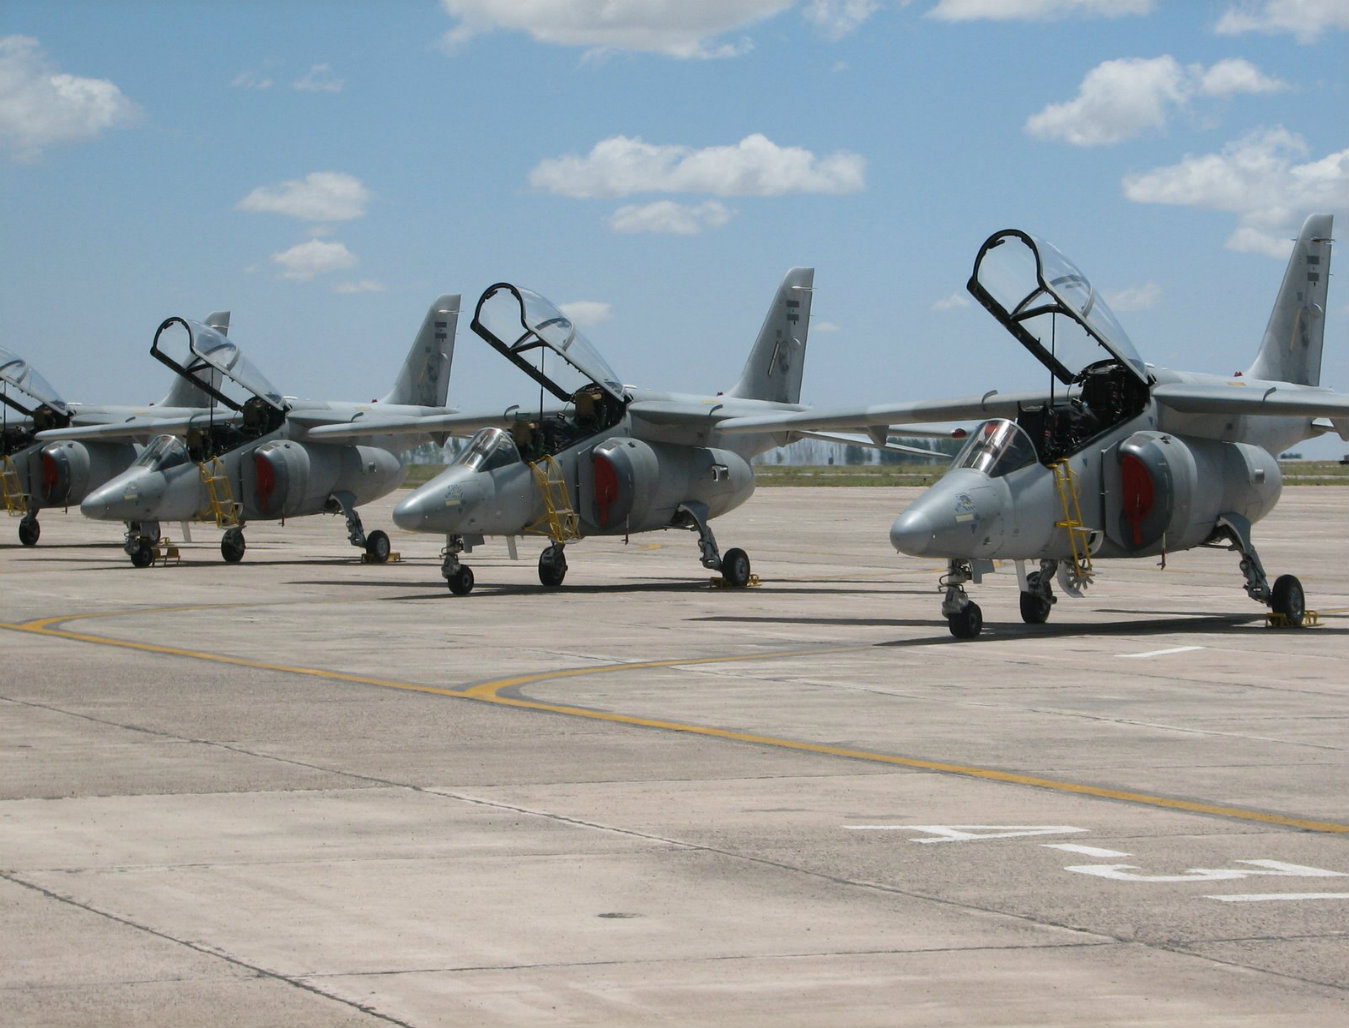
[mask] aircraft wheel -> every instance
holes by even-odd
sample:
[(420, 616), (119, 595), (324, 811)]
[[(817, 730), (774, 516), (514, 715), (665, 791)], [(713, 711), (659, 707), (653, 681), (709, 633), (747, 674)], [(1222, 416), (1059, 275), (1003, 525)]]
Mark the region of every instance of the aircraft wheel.
[(388, 561), (391, 550), (389, 538), (385, 532), (377, 530), (368, 534), (365, 545), (366, 553), (374, 563), (382, 564)]
[(1305, 597), (1302, 585), (1296, 577), (1289, 575), (1283, 575), (1276, 580), (1272, 589), (1270, 605), (1273, 612), (1282, 615), (1292, 627), (1300, 627), (1304, 624), (1305, 610)]
[(148, 567), (154, 561), (154, 552), (152, 544), (147, 538), (140, 538), (128, 552), (133, 566), (140, 568)]
[(244, 535), (238, 528), (230, 528), (224, 534), (221, 541), (221, 551), (223, 559), (229, 563), (238, 563), (243, 557), (246, 546)]
[(40, 525), (36, 518), (30, 516), (26, 516), (19, 522), (18, 533), (21, 544), (30, 547), (36, 545), (40, 536)]
[(1046, 622), (1050, 613), (1052, 605), (1049, 600), (1037, 593), (1031, 592), (1020, 592), (1020, 611), (1023, 622), (1027, 624), (1042, 624)]
[(733, 588), (742, 588), (748, 585), (750, 579), (751, 569), (749, 558), (743, 549), (731, 548), (723, 557), (721, 570), (723, 578), (728, 585)]
[(970, 602), (959, 612), (948, 616), (948, 624), (951, 634), (955, 637), (961, 639), (968, 639), (977, 637), (982, 629), (982, 611), (976, 603)]
[(471, 568), (460, 564), (450, 574), (447, 578), (447, 582), (450, 592), (455, 595), (467, 595), (472, 589), (474, 585), (474, 576)]
[(552, 588), (560, 586), (564, 580), (567, 569), (566, 559), (561, 547), (553, 545), (546, 548), (540, 555), (538, 567), (539, 579), (544, 586)]

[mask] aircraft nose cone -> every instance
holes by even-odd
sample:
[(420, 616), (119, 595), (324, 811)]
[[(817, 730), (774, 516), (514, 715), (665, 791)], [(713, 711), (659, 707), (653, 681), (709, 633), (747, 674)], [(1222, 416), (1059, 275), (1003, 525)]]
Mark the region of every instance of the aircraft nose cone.
[(163, 491), (164, 483), (153, 476), (139, 475), (122, 475), (89, 493), (79, 506), (84, 516), (97, 520), (122, 520), (131, 521), (153, 516), (154, 510)]
[(936, 532), (933, 520), (927, 512), (916, 507), (912, 507), (900, 515), (893, 523), (890, 530), (890, 541), (897, 551), (913, 556), (921, 556), (927, 554), (936, 537)]
[(465, 531), (476, 501), (483, 492), (480, 475), (465, 469), (452, 469), (414, 491), (396, 506), (393, 512), (393, 520), (398, 527), (408, 531), (455, 533)]

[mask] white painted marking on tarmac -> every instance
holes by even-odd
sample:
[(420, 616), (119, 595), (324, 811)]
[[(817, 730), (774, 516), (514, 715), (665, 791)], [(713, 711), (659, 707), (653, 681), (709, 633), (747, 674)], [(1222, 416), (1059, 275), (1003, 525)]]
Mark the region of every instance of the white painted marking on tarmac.
[(1117, 858), (1130, 857), (1130, 853), (1094, 847), (1071, 844), (1041, 844), (1046, 848), (1051, 848), (1094, 857), (1109, 858)]
[(1290, 901), (1313, 900), (1349, 900), (1349, 893), (1287, 893), (1283, 894), (1247, 894), (1225, 895), (1210, 895), (1205, 898), (1228, 902)]
[(1136, 873), (1141, 870), (1138, 866), (1122, 864), (1069, 866), (1064, 870), (1120, 881), (1161, 883), (1195, 881), (1232, 880), (1257, 876), (1309, 877), (1346, 877), (1346, 873), (1272, 860), (1236, 860), (1235, 863), (1248, 865), (1248, 868), (1192, 868), (1181, 874), (1166, 874), (1152, 875)]
[(1174, 654), (1205, 649), (1205, 647), (1192, 645), (1171, 648), (1140, 653), (1117, 654), (1117, 657), (1128, 659), (1141, 659)]
[(846, 829), (864, 831), (916, 831), (929, 833), (930, 837), (910, 840), (919, 843), (937, 843), (1058, 834), (1081, 833), (1089, 830), (1070, 826), (1011, 826), (989, 825), (844, 825)]

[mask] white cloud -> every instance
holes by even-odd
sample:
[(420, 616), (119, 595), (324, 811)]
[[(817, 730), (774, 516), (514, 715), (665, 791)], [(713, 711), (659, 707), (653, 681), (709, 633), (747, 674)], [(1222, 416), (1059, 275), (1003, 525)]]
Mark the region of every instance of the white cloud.
[(1090, 17), (1096, 16), (1109, 18), (1150, 14), (1155, 5), (1154, 0), (940, 0), (928, 13), (929, 17), (947, 21), (1000, 20), (1045, 21), (1078, 15)]
[(932, 306), (932, 311), (941, 312), (960, 309), (971, 306), (971, 301), (965, 293), (955, 292), (935, 302)]
[(141, 116), (140, 108), (125, 96), (115, 84), (107, 80), (79, 77), (55, 71), (35, 38), (13, 35), (0, 37), (0, 146), (21, 161), (35, 160), (47, 146), (91, 140), (108, 129), (126, 126)]
[(267, 73), (260, 70), (247, 69), (238, 73), (231, 83), (231, 87), (248, 90), (264, 91), (270, 89), (274, 84), (274, 79)]
[(609, 320), (612, 314), (612, 304), (598, 301), (574, 301), (558, 305), (559, 309), (577, 326), (582, 328), (591, 327)]
[(1314, 160), (1305, 160), (1309, 149), (1303, 138), (1282, 128), (1259, 131), (1227, 145), (1221, 153), (1187, 157), (1177, 164), (1127, 176), (1123, 180), (1124, 195), (1134, 202), (1178, 205), (1236, 213), (1239, 222), (1226, 244), (1231, 249), (1285, 257), (1305, 215), (1318, 211), (1344, 212), (1349, 194), (1349, 148)]
[(823, 158), (797, 147), (780, 147), (762, 135), (754, 133), (733, 146), (711, 147), (699, 150), (684, 146), (648, 144), (639, 139), (619, 136), (598, 142), (586, 156), (571, 155), (541, 162), (529, 175), (532, 186), (557, 194), (581, 198), (626, 196), (646, 192), (701, 193), (719, 196), (767, 196), (801, 192), (836, 194), (856, 192), (864, 188), (865, 161), (860, 156), (843, 151)]
[(697, 235), (706, 230), (722, 227), (734, 216), (734, 212), (718, 201), (708, 201), (694, 206), (666, 200), (644, 205), (629, 205), (621, 207), (608, 218), (609, 228), (620, 233), (657, 233), (683, 235)]
[(809, 0), (803, 11), (804, 19), (815, 26), (826, 38), (836, 41), (852, 33), (881, 7), (877, 0)]
[(814, 334), (833, 334), (842, 331), (841, 326), (831, 321), (824, 320), (818, 321), (812, 320), (810, 323), (810, 331)]
[(270, 261), (282, 267), (281, 277), (289, 279), (305, 281), (334, 271), (347, 270), (356, 266), (357, 258), (341, 242), (329, 242), (313, 239), (272, 256)]
[(1154, 309), (1161, 302), (1163, 291), (1158, 283), (1150, 281), (1140, 286), (1129, 287), (1119, 290), (1105, 292), (1105, 300), (1116, 313), (1122, 312)]
[(749, 41), (719, 42), (719, 37), (776, 15), (791, 7), (796, 0), (719, 0), (715, 3), (680, 0), (441, 0), (443, 9), (459, 22), (443, 39), (451, 51), (477, 35), (499, 29), (528, 32), (539, 43), (600, 50), (619, 50), (657, 53), (676, 58), (715, 58), (737, 56), (751, 48)]
[(341, 91), (344, 85), (343, 80), (335, 77), (329, 64), (324, 63), (312, 66), (307, 73), (293, 84), (293, 88), (299, 91), (336, 93)]
[(339, 172), (314, 172), (299, 180), (286, 181), (276, 186), (258, 187), (237, 203), (236, 209), (249, 212), (274, 213), (309, 221), (344, 221), (363, 217), (371, 195), (366, 186), (354, 176)]
[(1024, 128), (1033, 138), (1058, 140), (1078, 146), (1113, 145), (1151, 130), (1159, 131), (1165, 128), (1171, 111), (1187, 109), (1196, 95), (1225, 96), (1237, 93), (1263, 93), (1287, 89), (1286, 83), (1262, 74), (1255, 66), (1242, 59), (1223, 60), (1206, 69), (1199, 64), (1183, 66), (1170, 55), (1151, 59), (1127, 58), (1106, 61), (1086, 73), (1076, 98), (1063, 104), (1051, 104), (1028, 119)]
[(1269, 34), (1291, 34), (1302, 44), (1314, 43), (1327, 31), (1349, 29), (1349, 5), (1342, 0), (1263, 0), (1263, 2), (1247, 2), (1228, 9), (1221, 17), (1214, 28), (1219, 35), (1232, 35), (1253, 32)]

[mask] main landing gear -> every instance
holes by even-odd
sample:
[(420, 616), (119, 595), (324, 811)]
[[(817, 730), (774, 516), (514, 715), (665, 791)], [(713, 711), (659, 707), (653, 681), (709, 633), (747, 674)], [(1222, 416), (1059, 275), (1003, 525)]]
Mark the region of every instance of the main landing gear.
[(1244, 589), (1251, 598), (1270, 607), (1272, 622), (1282, 627), (1302, 627), (1307, 619), (1304, 590), (1299, 580), (1291, 575), (1279, 576), (1271, 587), (1260, 559), (1251, 542), (1249, 521), (1239, 515), (1229, 513), (1220, 517), (1213, 536), (1205, 545), (1218, 545), (1226, 540), (1229, 549), (1236, 550), (1241, 555), (1240, 568), (1245, 579)]
[(36, 545), (40, 536), (41, 529), (35, 511), (30, 510), (20, 521), (18, 528), (18, 534), (21, 544), (26, 547), (31, 547)]
[(731, 588), (743, 588), (749, 585), (751, 578), (751, 565), (747, 554), (742, 549), (732, 548), (722, 555), (709, 524), (707, 507), (700, 503), (681, 503), (676, 509), (675, 525), (698, 532), (702, 566), (721, 573), (724, 583)]
[(328, 499), (329, 508), (337, 507), (345, 517), (349, 540), (353, 546), (365, 549), (367, 563), (385, 564), (389, 559), (391, 552), (390, 542), (386, 533), (381, 530), (376, 530), (366, 535), (360, 517), (355, 507), (354, 498), (351, 494), (343, 492), (330, 495)]

